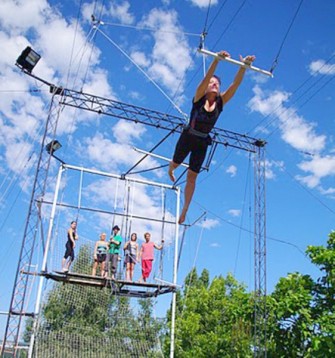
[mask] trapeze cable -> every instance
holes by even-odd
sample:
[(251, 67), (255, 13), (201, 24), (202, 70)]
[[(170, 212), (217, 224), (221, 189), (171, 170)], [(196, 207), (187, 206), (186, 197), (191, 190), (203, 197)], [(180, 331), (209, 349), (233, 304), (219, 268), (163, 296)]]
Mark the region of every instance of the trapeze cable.
[(124, 214), (125, 214), (123, 222), (125, 219), (125, 225), (121, 225), (126, 227), (125, 228), (124, 230), (122, 226), (122, 229), (123, 231), (126, 236), (128, 229), (129, 212), (129, 208), (130, 190), (130, 184), (128, 180), (125, 181), (126, 190), (124, 204)]
[[(133, 183), (131, 199), (131, 207), (129, 216), (130, 218), (129, 225), (128, 236), (130, 239), (131, 235), (131, 230), (133, 215), (134, 205), (135, 189), (135, 184), (137, 183)], [(131, 193), (131, 190), (130, 191)]]
[(181, 110), (171, 99), (158, 85), (138, 64), (123, 50), (107, 35), (98, 27), (97, 26), (97, 30), (109, 41), (129, 60), (133, 63), (138, 70), (156, 87), (163, 95), (173, 106), (185, 119), (187, 122), (188, 120), (188, 115)]
[(74, 35), (72, 45), (70, 57), (68, 68), (68, 71), (66, 80), (66, 84), (68, 84), (69, 79), (70, 75), (70, 71), (71, 69), (73, 56), (74, 52), (74, 48), (76, 40), (78, 30), (79, 18), (80, 15), (82, 2), (80, 2), (79, 8), (78, 10), (77, 19), (76, 19)]
[[(79, 49), (75, 57), (79, 56), (80, 52), (81, 53), (80, 60), (79, 58), (77, 71), (74, 77), (74, 81), (73, 85), (75, 85), (76, 82), (78, 77), (79, 71), (86, 47), (89, 42), (93, 41), (94, 38), (97, 32), (96, 27), (92, 26), (90, 30), (86, 37), (84, 47), (83, 45), (81, 49)], [(68, 83), (70, 74), (70, 69), (69, 67), (67, 82), (65, 83)], [(85, 79), (82, 85), (82, 87), (86, 79), (86, 75), (85, 74)], [(70, 66), (72, 66), (72, 58), (71, 61)]]
[(303, 0), (301, 0), (297, 9), (290, 24), (286, 33), (283, 39), (277, 54), (273, 62), (270, 72), (272, 73), (277, 65), (278, 64), (278, 60), (282, 50), (285, 42), (291, 29), (298, 14), (303, 2)]
[(78, 226), (78, 221), (81, 205), (82, 190), (83, 176), (83, 170), (81, 170), (80, 173), (79, 191), (78, 194), (78, 206), (76, 220)]
[(117, 177), (116, 182), (115, 194), (114, 201), (114, 213), (113, 217), (112, 226), (113, 228), (115, 224), (115, 217), (117, 204), (118, 192), (119, 180)]
[(179, 34), (181, 33), (188, 36), (194, 36), (198, 37), (200, 35), (196, 33), (185, 32), (181, 31), (177, 31), (161, 30), (149, 27), (144, 27), (138, 26), (128, 25), (117, 23), (104, 22), (100, 21), (101, 24), (104, 25), (120, 27), (126, 28), (130, 28), (134, 29), (139, 30), (153, 31), (163, 33)]
[[(164, 241), (165, 224), (166, 212), (166, 190), (165, 188), (161, 188), (162, 196), (162, 220), (161, 239), (161, 243), (165, 242)], [(163, 276), (163, 262), (164, 246), (160, 252), (159, 274), (159, 277), (162, 278)]]
[[(198, 258), (198, 254), (199, 252), (200, 246), (202, 239), (204, 227), (203, 225), (201, 228), (201, 230), (199, 238), (197, 245), (196, 251), (194, 259), (193, 266), (192, 268), (195, 268), (197, 259)], [(206, 221), (206, 217), (205, 216), (204, 221)]]
[(207, 213), (206, 212), (202, 212), (204, 213), (191, 224), (188, 226), (186, 225), (185, 224), (184, 229), (181, 242), (180, 245), (178, 257), (177, 264), (177, 268), (178, 270), (179, 266), (182, 250), (184, 245), (184, 242), (186, 231), (189, 227), (193, 226), (204, 217), (205, 217)]
[(198, 49), (198, 51), (206, 55), (212, 56), (219, 59), (219, 60), (223, 60), (236, 65), (264, 74), (270, 77), (273, 77), (273, 74), (269, 71), (264, 70), (259, 68), (252, 65), (249, 65), (241, 61), (235, 60), (229, 57), (223, 56), (220, 55), (220, 54), (203, 49)]
[[(279, 112), (277, 116), (283, 114), (287, 111), (300, 99), (308, 92), (320, 82), (332, 69), (334, 65), (332, 66), (331, 66), (329, 70), (325, 73), (317, 80), (312, 84), (297, 98), (292, 102), (291, 103), (289, 107), (285, 108), (280, 112)], [(256, 130), (264, 121), (272, 115), (275, 114), (278, 109), (280, 109), (281, 105), (280, 104), (276, 107), (268, 114), (255, 126), (249, 130), (246, 134), (248, 135), (252, 132)], [(317, 72), (318, 71), (314, 71), (306, 80), (295, 89), (291, 92), (290, 99), (296, 93), (308, 82), (314, 77)], [(318, 70), (320, 71), (323, 67), (324, 67), (332, 60), (335, 55), (334, 53)], [(271, 120), (269, 123), (265, 125), (265, 129), (268, 128), (275, 119)], [(319, 90), (316, 92), (314, 92), (314, 96), (315, 95)], [(298, 109), (302, 107), (298, 107), (297, 109)]]
[[(211, 0), (209, 0), (208, 8), (203, 31), (200, 36), (199, 50), (204, 48), (205, 37), (207, 36), (207, 30), (206, 30), (209, 14), (211, 4)], [(203, 71), (205, 77), (206, 71), (206, 65), (205, 56), (202, 56), (203, 64)]]
[[(246, 178), (246, 182), (245, 186), (244, 195), (242, 203), (243, 203), (242, 208), (242, 212), (240, 220), (240, 226), (242, 227), (244, 217), (246, 200), (247, 194), (247, 190), (249, 187), (249, 193), (251, 187), (250, 182), (248, 186), (248, 183), (250, 178), (251, 158), (251, 154), (249, 151), (248, 161), (248, 165)], [(233, 269), (234, 277), (236, 272), (239, 255), (241, 239), (242, 230), (240, 228), (238, 235), (238, 239), (236, 253), (235, 261), (234, 266), (234, 271)], [(251, 213), (250, 204), (249, 205), (249, 219), (251, 219), (250, 217)]]

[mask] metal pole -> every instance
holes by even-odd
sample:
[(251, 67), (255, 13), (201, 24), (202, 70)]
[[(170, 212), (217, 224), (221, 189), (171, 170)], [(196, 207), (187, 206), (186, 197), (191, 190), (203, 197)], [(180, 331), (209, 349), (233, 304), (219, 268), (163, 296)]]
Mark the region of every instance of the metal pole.
[[(178, 220), (179, 220), (180, 198), (180, 187), (177, 187), (177, 197), (176, 212), (175, 235), (175, 248), (174, 257), (173, 280), (173, 284), (177, 286), (178, 259), (179, 235), (179, 225)], [(172, 300), (171, 319), (170, 350), (170, 358), (174, 358), (175, 340), (175, 328), (176, 306), (176, 291), (174, 291), (172, 295)]]
[(257, 67), (250, 65), (248, 65), (243, 62), (236, 60), (233, 59), (229, 57), (220, 56), (218, 53), (213, 52), (203, 49), (201, 49), (197, 50), (203, 54), (212, 56), (218, 58), (219, 60), (223, 60), (236, 65), (247, 68), (254, 71), (264, 74), (268, 76), (273, 77), (273, 74), (269, 71), (263, 70)]
[[(62, 174), (65, 169), (64, 169), (62, 164), (59, 169), (56, 184), (54, 198), (51, 212), (47, 237), (43, 259), (42, 265), (41, 272), (46, 272), (47, 262), (52, 233), (54, 220), (57, 204), (58, 195), (61, 181)], [(33, 327), (31, 336), (30, 341), (28, 353), (28, 358), (32, 358), (35, 336), (38, 324), (37, 324), (40, 307), (41, 300), (44, 281), (45, 277), (42, 275), (40, 277), (35, 306)]]

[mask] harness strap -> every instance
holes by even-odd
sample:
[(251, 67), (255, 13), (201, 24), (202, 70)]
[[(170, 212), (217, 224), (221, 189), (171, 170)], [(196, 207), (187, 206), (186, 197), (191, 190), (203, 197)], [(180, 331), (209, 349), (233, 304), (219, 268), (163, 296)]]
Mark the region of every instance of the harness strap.
[(193, 128), (189, 125), (185, 125), (187, 126), (184, 126), (184, 130), (189, 132), (191, 134), (202, 138), (206, 138), (205, 139), (209, 137), (209, 134), (198, 131)]

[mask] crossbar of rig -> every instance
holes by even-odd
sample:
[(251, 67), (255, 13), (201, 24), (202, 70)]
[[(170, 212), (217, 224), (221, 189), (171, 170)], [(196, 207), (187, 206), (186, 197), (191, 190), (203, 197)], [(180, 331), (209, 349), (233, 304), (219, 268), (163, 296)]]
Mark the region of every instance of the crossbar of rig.
[[(107, 98), (86, 93), (68, 89), (51, 87), (52, 91), (62, 96), (60, 103), (62, 105), (81, 109), (100, 114), (114, 117), (148, 125), (157, 128), (181, 133), (186, 123), (184, 118), (137, 106), (125, 103)], [(243, 134), (215, 127), (212, 131), (213, 137), (213, 142), (216, 143), (254, 153), (258, 150), (254, 147), (258, 147), (260, 140)]]

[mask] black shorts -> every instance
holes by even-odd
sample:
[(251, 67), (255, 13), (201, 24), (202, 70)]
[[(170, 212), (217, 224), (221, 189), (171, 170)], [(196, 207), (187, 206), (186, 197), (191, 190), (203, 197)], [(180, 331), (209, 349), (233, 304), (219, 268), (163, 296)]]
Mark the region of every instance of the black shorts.
[(136, 264), (136, 257), (135, 257), (131, 255), (126, 255), (125, 258), (124, 263), (125, 263), (128, 264), (126, 263)]
[(74, 261), (75, 256), (74, 255), (74, 249), (71, 242), (68, 241), (65, 246), (66, 250), (64, 256), (64, 257), (66, 260), (69, 256), (71, 259), (71, 261)]
[(181, 135), (176, 145), (175, 154), (174, 152), (173, 161), (177, 164), (181, 164), (185, 159), (190, 152), (189, 169), (197, 173), (199, 173), (206, 156), (207, 149), (210, 142), (210, 136), (207, 138), (200, 137), (189, 133), (187, 130), (184, 130)]
[(106, 260), (107, 254), (97, 254), (96, 257), (97, 255), (97, 259), (95, 261), (99, 263), (105, 262)]

